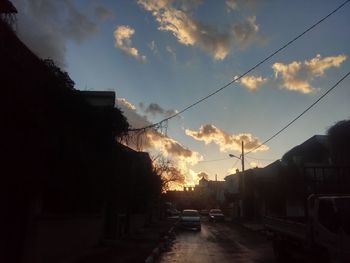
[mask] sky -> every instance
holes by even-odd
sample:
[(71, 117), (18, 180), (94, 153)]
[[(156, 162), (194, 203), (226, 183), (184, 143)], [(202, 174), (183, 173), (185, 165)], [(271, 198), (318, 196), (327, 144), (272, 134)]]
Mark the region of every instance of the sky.
[[(268, 0), (226, 0), (221, 1), (199, 0), (45, 0), (12, 0), (18, 11), (17, 32), (22, 41), (40, 57), (53, 59), (76, 83), (75, 88), (82, 90), (107, 90), (116, 92), (116, 104), (124, 113), (133, 128), (140, 128), (160, 121), (178, 112), (236, 78), (339, 6), (345, 1), (312, 0), (308, 1)], [(341, 9), (311, 31), (247, 75), (220, 92), (162, 125), (162, 129), (152, 130), (142, 135), (142, 150), (150, 152), (153, 157), (160, 153), (169, 158), (184, 173), (187, 184), (195, 184), (205, 174), (210, 180), (223, 180), (225, 176), (241, 168), (240, 160), (229, 155), (241, 156), (241, 141), (244, 141), (245, 151), (252, 150), (279, 130), (316, 100), (350, 70), (350, 2)], [(282, 133), (267, 144), (246, 155), (245, 168), (263, 167), (280, 158), (289, 150), (316, 134), (326, 134), (328, 128), (338, 121), (350, 118), (350, 79), (347, 78), (313, 108)]]

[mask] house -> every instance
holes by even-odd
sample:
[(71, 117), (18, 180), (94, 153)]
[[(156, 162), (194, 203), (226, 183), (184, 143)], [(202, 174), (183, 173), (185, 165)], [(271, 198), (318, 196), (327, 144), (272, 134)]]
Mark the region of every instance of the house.
[(237, 218), (241, 216), (241, 211), (242, 203), (241, 199), (242, 181), (242, 173), (240, 173), (238, 169), (237, 169), (235, 174), (228, 175), (224, 178), (225, 182), (224, 194), (226, 202), (228, 203), (228, 207), (229, 213), (232, 218)]
[(304, 142), (288, 151), (281, 159), (276, 161), (265, 167), (255, 170), (251, 182), (247, 182), (247, 187), (251, 187), (252, 191), (248, 192), (248, 196), (254, 196), (253, 203), (248, 206), (255, 211), (251, 216), (258, 219), (267, 214), (273, 214), (281, 216), (303, 216), (306, 197), (312, 193), (350, 193), (350, 169), (346, 167), (334, 165), (329, 144), (329, 140), (327, 135), (315, 135)]
[[(99, 244), (103, 237), (104, 221), (104, 209), (107, 196), (106, 189), (111, 181), (114, 138), (127, 130), (127, 123), (120, 111), (114, 108), (114, 94), (106, 94), (107, 101), (95, 106), (87, 99), (91, 94), (84, 94), (74, 89), (74, 82), (50, 60), (41, 60), (20, 41), (12, 29), (6, 24), (1, 14), (0, 25), (0, 54), (2, 98), (1, 111), (3, 118), (2, 134), (4, 139), (1, 148), (3, 152), (2, 181), (0, 188), (0, 208), (2, 212), (0, 219), (0, 262), (27, 263), (57, 262)], [(95, 102), (100, 93), (93, 96)]]
[(113, 147), (113, 170), (107, 191), (108, 197), (106, 200), (105, 221), (105, 239), (112, 240), (119, 239), (128, 234), (132, 234), (140, 228), (151, 222), (151, 221), (160, 217), (159, 211), (160, 209), (159, 197), (161, 193), (161, 180), (159, 176), (153, 172), (152, 161), (148, 153), (136, 151), (122, 144), (118, 143)]

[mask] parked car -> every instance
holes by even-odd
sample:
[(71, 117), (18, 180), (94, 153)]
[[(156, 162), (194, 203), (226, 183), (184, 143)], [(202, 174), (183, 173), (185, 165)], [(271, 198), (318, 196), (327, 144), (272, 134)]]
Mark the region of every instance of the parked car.
[(201, 230), (201, 224), (200, 215), (198, 211), (193, 209), (184, 209), (180, 217), (180, 221), (179, 223), (180, 227), (184, 228)]
[(224, 221), (224, 215), (220, 209), (211, 209), (209, 212), (209, 220), (212, 221)]
[(168, 208), (166, 211), (167, 215), (170, 216), (178, 216), (180, 215), (180, 211), (176, 210), (178, 209), (172, 208)]

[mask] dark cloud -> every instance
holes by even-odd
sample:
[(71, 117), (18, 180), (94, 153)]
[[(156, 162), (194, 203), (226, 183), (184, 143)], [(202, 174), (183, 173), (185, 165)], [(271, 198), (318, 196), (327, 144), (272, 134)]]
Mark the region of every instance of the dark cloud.
[(103, 20), (112, 19), (114, 16), (111, 10), (108, 9), (103, 6), (99, 5), (95, 7), (95, 12), (96, 16)]
[(39, 56), (43, 58), (51, 58), (60, 66), (65, 66), (65, 61), (66, 45), (69, 40), (80, 43), (97, 31), (96, 24), (92, 21), (75, 6), (72, 0), (47, 0), (43, 1), (31, 0), (12, 0), (18, 11), (18, 34), (22, 41)]
[(187, 157), (191, 157), (193, 153), (192, 151), (184, 147), (180, 144), (177, 142), (173, 140), (167, 140), (167, 143), (165, 144), (165, 148), (167, 151), (169, 153), (173, 155)]
[(176, 114), (176, 110), (170, 109), (167, 110), (160, 106), (159, 104), (155, 103), (150, 103), (147, 107), (143, 104), (145, 103), (139, 103), (140, 107), (146, 114), (150, 114), (153, 116), (159, 115), (163, 115), (165, 117), (169, 117), (175, 114)]

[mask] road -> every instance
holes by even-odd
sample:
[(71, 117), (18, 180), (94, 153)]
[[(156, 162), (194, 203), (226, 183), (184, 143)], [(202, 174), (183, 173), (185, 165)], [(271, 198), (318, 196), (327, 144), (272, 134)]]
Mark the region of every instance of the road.
[(220, 263), (231, 262), (240, 263), (271, 263), (275, 261), (271, 244), (265, 237), (260, 234), (244, 228), (239, 225), (226, 222), (220, 223), (202, 222), (202, 231), (185, 230), (177, 231), (176, 239), (171, 247), (168, 251), (163, 253), (160, 259), (160, 263), (172, 263), (176, 262), (183, 263), (189, 262), (190, 263)]

